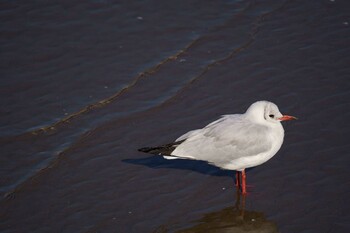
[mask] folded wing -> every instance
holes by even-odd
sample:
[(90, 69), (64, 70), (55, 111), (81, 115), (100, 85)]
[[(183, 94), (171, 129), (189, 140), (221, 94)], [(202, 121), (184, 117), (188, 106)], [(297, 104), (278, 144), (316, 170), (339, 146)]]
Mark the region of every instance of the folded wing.
[(227, 164), (244, 157), (255, 156), (261, 153), (264, 153), (271, 149), (272, 145), (272, 141), (268, 136), (268, 128), (262, 125), (257, 124), (253, 124), (238, 114), (236, 115), (227, 115), (201, 129), (191, 131), (177, 139), (177, 141), (184, 141), (177, 146), (171, 155), (184, 158), (200, 160), (204, 160), (215, 165), (222, 167)]

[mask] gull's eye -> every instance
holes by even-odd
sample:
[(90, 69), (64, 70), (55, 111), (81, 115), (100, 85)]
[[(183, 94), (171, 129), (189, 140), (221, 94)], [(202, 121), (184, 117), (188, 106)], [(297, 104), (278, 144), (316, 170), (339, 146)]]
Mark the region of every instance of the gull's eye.
[(270, 118), (274, 118), (274, 114), (270, 114), (269, 116)]

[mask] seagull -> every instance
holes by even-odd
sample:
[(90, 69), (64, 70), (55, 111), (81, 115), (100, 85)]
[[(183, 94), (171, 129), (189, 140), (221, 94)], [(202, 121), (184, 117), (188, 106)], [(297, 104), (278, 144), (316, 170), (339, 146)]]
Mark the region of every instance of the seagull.
[(243, 195), (247, 194), (246, 185), (246, 174), (245, 169), (257, 166), (264, 163), (273, 157), (281, 147), (284, 139), (284, 130), (281, 122), (284, 121), (298, 119), (295, 117), (281, 114), (276, 104), (268, 101), (257, 101), (250, 106), (244, 114), (236, 114), (224, 115), (217, 120), (200, 129), (193, 130), (186, 133), (175, 140), (175, 142), (155, 147), (148, 147), (140, 148), (139, 151), (163, 156), (166, 159), (182, 159), (201, 160), (225, 170), (231, 170), (236, 171), (236, 185), (241, 191)]

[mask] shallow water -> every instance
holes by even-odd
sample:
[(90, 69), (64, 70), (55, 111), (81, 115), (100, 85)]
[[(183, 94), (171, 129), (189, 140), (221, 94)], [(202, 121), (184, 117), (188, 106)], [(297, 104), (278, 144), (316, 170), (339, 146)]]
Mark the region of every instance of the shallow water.
[[(0, 168), (0, 232), (199, 232), (204, 230), (215, 232), (317, 232), (334, 233), (350, 231), (349, 202), (350, 191), (348, 165), (349, 106), (350, 44), (350, 4), (346, 1), (330, 1), (239, 1), (221, 2), (185, 1), (181, 2), (147, 1), (134, 2), (92, 1), (64, 1), (60, 3), (21, 3), (14, 1), (1, 3), (0, 12), (1, 43), (0, 142), (2, 150)], [(168, 143), (187, 131), (203, 126), (223, 114), (244, 112), (251, 103), (262, 98), (275, 102), (283, 113), (297, 116), (300, 120), (284, 124), (286, 133), (284, 145), (277, 155), (265, 164), (247, 171), (248, 184), (254, 185), (246, 199), (244, 217), (236, 206), (237, 196), (233, 184), (233, 172), (223, 171), (201, 162), (185, 161), (170, 161), (138, 152), (137, 148)]]

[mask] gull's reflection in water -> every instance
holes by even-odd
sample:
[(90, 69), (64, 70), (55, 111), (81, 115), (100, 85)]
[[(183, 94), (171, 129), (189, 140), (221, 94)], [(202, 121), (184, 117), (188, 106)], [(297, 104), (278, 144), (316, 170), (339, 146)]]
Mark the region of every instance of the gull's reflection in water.
[[(264, 213), (245, 209), (246, 196), (242, 196), (239, 191), (237, 193), (237, 197), (235, 206), (228, 207), (218, 211), (210, 213), (205, 214), (201, 219), (194, 221), (194, 225), (188, 228), (175, 231), (177, 233), (202, 233), (206, 232), (213, 233), (270, 233), (278, 233), (277, 225), (273, 222), (269, 220), (265, 217)], [(154, 233), (158, 233), (175, 232), (172, 230), (168, 231), (167, 227), (163, 226), (157, 229)]]

